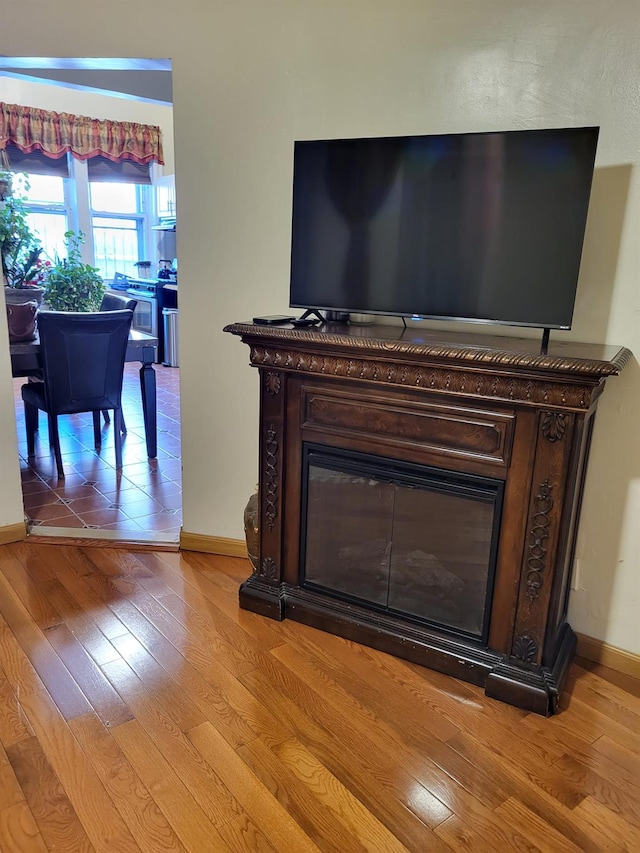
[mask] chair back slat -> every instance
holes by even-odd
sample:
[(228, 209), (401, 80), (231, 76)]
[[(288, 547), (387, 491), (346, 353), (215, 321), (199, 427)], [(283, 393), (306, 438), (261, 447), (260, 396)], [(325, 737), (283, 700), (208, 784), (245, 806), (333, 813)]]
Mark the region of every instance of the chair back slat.
[(128, 340), (133, 314), (131, 310), (86, 313), (64, 312), (39, 312), (38, 321), (46, 398), (51, 411), (61, 414), (120, 408), (121, 403), (123, 372)]
[(129, 310), (135, 310), (138, 301), (134, 298), (115, 293), (107, 292), (103, 296), (99, 310), (102, 311)]

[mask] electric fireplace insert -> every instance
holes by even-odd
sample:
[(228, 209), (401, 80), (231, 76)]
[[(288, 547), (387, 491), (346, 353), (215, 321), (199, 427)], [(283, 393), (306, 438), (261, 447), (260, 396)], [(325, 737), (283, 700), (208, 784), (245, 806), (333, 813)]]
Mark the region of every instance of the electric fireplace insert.
[(488, 630), (488, 608), (493, 586), (503, 487), (502, 481), (393, 461), (357, 453), (329, 449), (309, 443), (303, 448), (303, 519), (300, 562), (302, 587), (354, 602), (458, 635), (486, 642)]

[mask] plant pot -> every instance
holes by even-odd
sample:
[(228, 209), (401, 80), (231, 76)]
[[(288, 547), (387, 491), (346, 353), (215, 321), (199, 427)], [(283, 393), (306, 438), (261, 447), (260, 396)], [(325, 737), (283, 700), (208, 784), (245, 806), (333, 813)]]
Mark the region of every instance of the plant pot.
[(45, 291), (44, 287), (32, 286), (21, 288), (13, 288), (6, 286), (4, 288), (5, 298), (5, 302), (10, 305), (21, 304), (35, 300), (40, 307)]
[(30, 302), (7, 304), (6, 309), (9, 339), (10, 344), (30, 342), (36, 339), (37, 331), (37, 323), (38, 307), (35, 301)]

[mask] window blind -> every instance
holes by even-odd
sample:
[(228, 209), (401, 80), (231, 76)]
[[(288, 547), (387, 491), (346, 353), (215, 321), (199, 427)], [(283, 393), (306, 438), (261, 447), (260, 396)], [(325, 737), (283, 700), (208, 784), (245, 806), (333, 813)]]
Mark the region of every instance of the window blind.
[(40, 151), (24, 154), (15, 144), (7, 143), (5, 150), (11, 171), (20, 173), (25, 172), (33, 174), (55, 176), (65, 178), (69, 177), (68, 157), (65, 155), (56, 159), (47, 156)]
[(140, 164), (130, 160), (125, 160), (114, 162), (103, 156), (97, 155), (87, 160), (88, 181), (93, 182), (115, 182), (151, 185), (150, 164)]

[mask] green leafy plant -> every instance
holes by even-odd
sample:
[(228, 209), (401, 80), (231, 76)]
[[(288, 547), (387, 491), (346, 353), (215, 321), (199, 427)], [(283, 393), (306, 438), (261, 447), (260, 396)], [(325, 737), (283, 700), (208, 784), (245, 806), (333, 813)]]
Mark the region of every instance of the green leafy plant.
[(13, 173), (6, 169), (0, 169), (0, 201), (4, 200), (12, 194)]
[(59, 311), (70, 311), (85, 312), (98, 310), (105, 290), (104, 284), (96, 268), (83, 262), (80, 249), (84, 239), (84, 234), (67, 231), (65, 237), (67, 248), (67, 258), (56, 257), (52, 265), (47, 268), (44, 285), (46, 289), (44, 300), (48, 308)]
[(6, 285), (13, 288), (22, 288), (28, 286), (36, 274), (38, 261), (42, 250), (36, 236), (29, 226), (23, 198), (6, 195), (0, 201), (0, 256), (3, 280)]
[(6, 148), (2, 148), (0, 151), (0, 201), (4, 201), (8, 197), (12, 195), (13, 181), (14, 174), (11, 168)]

